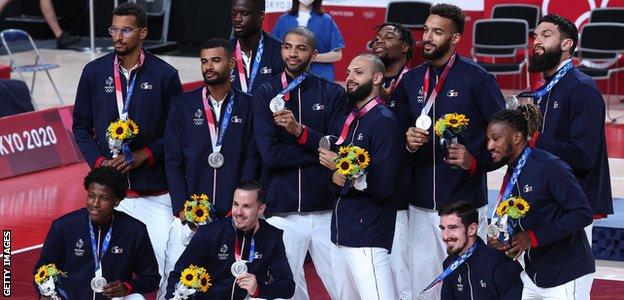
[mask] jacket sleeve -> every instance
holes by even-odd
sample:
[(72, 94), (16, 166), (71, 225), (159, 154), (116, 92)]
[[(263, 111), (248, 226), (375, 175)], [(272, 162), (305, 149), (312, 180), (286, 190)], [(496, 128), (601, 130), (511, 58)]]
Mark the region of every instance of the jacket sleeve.
[[(329, 129), (334, 127), (334, 124), (341, 121), (342, 117), (348, 113), (348, 106), (344, 90), (340, 87), (333, 87), (323, 96), (331, 98), (331, 100), (325, 103), (331, 103), (331, 111), (329, 112), (327, 128), (326, 132), (329, 132)], [(309, 127), (307, 127), (308, 132), (308, 136), (306, 141), (303, 145), (305, 148), (316, 153), (319, 147), (319, 140), (324, 136), (328, 134), (324, 132), (320, 132)], [(338, 127), (342, 127), (341, 123)]]
[(251, 111), (248, 116), (245, 131), (245, 141), (248, 141), (245, 146), (244, 153), (244, 160), (242, 173), (241, 180), (259, 180), (260, 176), (261, 165), (260, 156), (256, 142), (253, 132), (253, 114)]
[[(491, 74), (487, 74), (477, 86), (474, 92), (475, 105), (480, 111), (485, 122), (486, 126), (492, 116), (499, 111), (505, 109), (505, 100), (497, 83), (495, 78)], [(504, 164), (501, 163), (497, 164), (493, 162), (491, 154), (484, 145), (472, 151), (475, 152), (470, 154), (475, 158), (477, 165), (476, 173), (483, 173), (495, 170), (499, 168)], [(485, 136), (485, 128), (483, 128), (484, 134)]]
[(254, 133), (259, 152), (263, 163), (270, 169), (293, 168), (303, 166), (318, 164), (318, 156), (316, 152), (312, 152), (297, 144), (295, 137), (293, 144), (284, 143), (280, 138), (278, 130), (284, 130), (277, 127), (274, 122), (272, 113), (269, 108), (269, 104), (271, 97), (267, 90), (267, 84), (262, 84), (254, 93), (252, 102), (254, 117)]
[[(64, 272), (68, 271), (63, 269), (65, 260), (65, 248), (62, 241), (57, 223), (53, 222), (51, 227), (46, 237), (39, 259), (35, 265), (33, 269), (33, 275), (37, 273), (39, 267), (47, 264), (54, 263), (59, 270)], [(35, 291), (39, 296), (40, 292), (35, 282), (33, 280), (33, 284)], [(58, 288), (62, 288), (62, 286), (58, 286)]]
[(92, 98), (93, 98), (90, 80), (89, 71), (85, 68), (80, 78), (76, 95), (73, 113), (73, 121), (72, 128), (75, 140), (88, 165), (93, 169), (97, 159), (104, 156), (101, 152), (95, 139), (94, 120), (93, 115)]
[(550, 222), (543, 222), (540, 227), (533, 229), (538, 245), (532, 245), (532, 247), (537, 247), (545, 245), (552, 242), (560, 240), (584, 228), (592, 222), (592, 212), (586, 196), (572, 172), (570, 168), (561, 161), (554, 160), (543, 168), (541, 176), (543, 182), (546, 182), (547, 187), (558, 206), (562, 207), (562, 213), (554, 220)]
[(282, 238), (282, 232), (280, 231), (276, 247), (274, 250), (269, 268), (270, 276), (272, 279), (271, 283), (258, 282), (259, 293), (258, 297), (268, 299), (283, 298), (287, 299), (292, 297), (294, 295), (295, 285), (290, 267), (285, 253), (285, 249)]
[(153, 292), (157, 290), (160, 282), (161, 277), (159, 273), (157, 261), (145, 225), (141, 224), (142, 226), (141, 234), (137, 249), (135, 249), (135, 255), (133, 260), (134, 264), (133, 268), (134, 278), (129, 282), (132, 287), (133, 292), (143, 294)]
[(522, 269), (518, 263), (509, 259), (509, 260), (499, 264), (494, 271), (494, 283), (498, 298), (499, 299), (504, 299), (517, 300), (521, 299), (523, 287), (523, 284), (520, 278), (520, 273)]
[(183, 205), (189, 194), (187, 188), (187, 184), (185, 178), (185, 161), (183, 152), (181, 146), (183, 144), (182, 137), (185, 129), (182, 123), (181, 113), (178, 108), (179, 102), (183, 99), (177, 98), (172, 105), (166, 124), (164, 139), (165, 167), (167, 180), (171, 197), (172, 209), (173, 215), (177, 216), (179, 212), (183, 209)]
[[(575, 172), (582, 174), (586, 173), (591, 169), (598, 154), (600, 144), (597, 140), (604, 135), (603, 129), (605, 114), (605, 108), (603, 100), (598, 90), (586, 84), (582, 83), (571, 93), (569, 119), (569, 133), (564, 133), (567, 139), (561, 139), (543, 135), (539, 135), (536, 144), (537, 147), (545, 150), (561, 158), (570, 165)], [(541, 130), (555, 130), (550, 128), (544, 128)]]

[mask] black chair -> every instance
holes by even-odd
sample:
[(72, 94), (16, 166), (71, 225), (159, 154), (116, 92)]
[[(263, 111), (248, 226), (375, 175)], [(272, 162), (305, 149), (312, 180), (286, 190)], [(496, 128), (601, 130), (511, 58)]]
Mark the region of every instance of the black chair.
[[(474, 25), (472, 54), (473, 60), (477, 62), (487, 71), (495, 75), (517, 75), (521, 84), (523, 71), (528, 62), (528, 25), (525, 20), (513, 19), (486, 19), (476, 21)], [(518, 50), (524, 50), (524, 58), (520, 61), (501, 63), (496, 63), (496, 58), (515, 58)], [(479, 58), (484, 58), (489, 57), (493, 58), (493, 63), (479, 61)], [(529, 82), (529, 72), (525, 71), (527, 86)]]
[(494, 19), (518, 19), (527, 21), (528, 27), (528, 32), (533, 32), (537, 26), (540, 16), (540, 7), (536, 5), (526, 4), (498, 4), (493, 6), (491, 18)]
[[(588, 51), (585, 51), (579, 54), (577, 49), (576, 57), (584, 57), (583, 65), (589, 68), (596, 68), (601, 69), (613, 66), (618, 58), (616, 53), (596, 53)], [(624, 8), (599, 8), (591, 11), (589, 23), (624, 23)]]
[(407, 28), (422, 28), (429, 14), (431, 6), (432, 6), (430, 2), (406, 1), (397, 1), (393, 2), (390, 2), (386, 11), (386, 22), (398, 23)]
[(618, 8), (612, 7), (614, 8), (600, 8), (592, 10), (590, 16), (589, 23), (624, 23), (624, 8)]
[[(582, 55), (587, 52), (594, 53), (599, 53), (614, 54), (615, 56), (613, 63), (604, 63), (604, 59), (600, 59), (598, 63), (603, 64), (603, 68), (593, 67), (587, 67), (588, 63), (583, 63), (579, 70), (596, 80), (607, 80), (607, 90), (606, 105), (608, 118), (613, 121), (624, 116), (612, 117), (610, 113), (610, 108), (609, 99), (611, 94), (610, 85), (612, 75), (621, 72), (624, 68), (619, 66), (617, 61), (621, 54), (624, 53), (624, 39), (616, 37), (624, 37), (624, 24), (620, 23), (588, 23), (582, 28), (579, 41), (579, 57), (582, 62), (593, 62), (596, 60)], [(618, 88), (618, 80), (616, 80), (615, 89), (617, 94)]]

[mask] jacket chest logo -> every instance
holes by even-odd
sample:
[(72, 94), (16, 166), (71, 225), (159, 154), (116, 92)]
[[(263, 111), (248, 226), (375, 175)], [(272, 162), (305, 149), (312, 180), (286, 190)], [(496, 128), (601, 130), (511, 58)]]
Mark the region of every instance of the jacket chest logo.
[(115, 246), (111, 248), (111, 253), (116, 254), (123, 254), (123, 248), (119, 247), (120, 246)]
[(142, 84), (141, 82), (140, 88), (143, 90), (151, 90), (153, 89), (153, 85), (148, 82), (143, 82)]
[(524, 191), (524, 193), (528, 193), (533, 191), (533, 186), (532, 186), (528, 184), (526, 184), (523, 189)]
[(317, 111), (324, 110), (324, 105), (319, 103), (317, 103), (312, 106), (312, 110)]
[(270, 67), (266, 67), (266, 66), (262, 68), (261, 67), (260, 73), (263, 74), (270, 74), (272, 73), (272, 69)]
[(197, 109), (195, 113), (194, 114), (193, 123), (197, 126), (202, 126), (204, 122), (203, 113), (204, 112), (200, 109)]
[(82, 257), (84, 255), (84, 251), (86, 250), (83, 249), (84, 243), (82, 239), (79, 239), (75, 244), (74, 254), (78, 257)]
[(229, 258), (229, 254), (227, 252), (229, 248), (228, 248), (226, 244), (223, 244), (219, 250), (220, 253), (217, 254), (219, 260), (226, 260)]
[(361, 133), (360, 132), (357, 136), (357, 140), (359, 141), (363, 140), (363, 134)]
[(421, 87), (418, 92), (417, 101), (419, 103), (424, 103), (424, 93), (425, 95), (424, 89), (425, 88)]
[(559, 105), (558, 101), (554, 101), (553, 105), (553, 109), (558, 109)]
[(458, 275), (457, 283), (456, 287), (459, 292), (462, 292), (463, 291), (463, 287), (461, 274)]
[(450, 98), (458, 97), (459, 96), (459, 92), (452, 89), (447, 92), (447, 97)]
[(239, 124), (243, 122), (243, 119), (235, 115), (236, 116), (232, 116), (231, 118), (231, 122), (233, 123), (235, 123)]
[(480, 280), (480, 282), (479, 282), (481, 287), (483, 288), (487, 288), (487, 284), (484, 280)]
[(396, 101), (393, 100), (388, 102), (388, 107), (394, 108), (396, 105)]
[(114, 81), (112, 77), (110, 76), (105, 80), (105, 84), (104, 89), (105, 93), (112, 93), (114, 90)]

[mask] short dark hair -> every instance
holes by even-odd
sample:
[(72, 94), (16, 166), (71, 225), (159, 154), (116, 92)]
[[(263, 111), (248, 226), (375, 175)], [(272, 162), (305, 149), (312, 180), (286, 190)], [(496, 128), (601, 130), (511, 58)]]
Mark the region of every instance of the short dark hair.
[(115, 168), (108, 166), (101, 166), (103, 167), (98, 167), (91, 170), (84, 179), (84, 189), (88, 191), (90, 183), (95, 183), (106, 186), (112, 190), (115, 197), (119, 198), (121, 200), (125, 198), (129, 187), (127, 177)]
[[(324, 14), (324, 10), (322, 8), (322, 0), (314, 0), (312, 4), (312, 12), (313, 12), (319, 15), (323, 15)], [(291, 8), (288, 12), (288, 14), (293, 15), (297, 15), (299, 10), (299, 0), (293, 0)]]
[(439, 3), (441, 4), (437, 4), (430, 9), (430, 15), (437, 15), (451, 20), (455, 27), (455, 33), (463, 34), (465, 23), (465, 16), (462, 11), (459, 7), (451, 4)]
[(231, 58), (233, 54), (233, 48), (230, 42), (222, 38), (211, 38), (203, 43), (200, 50), (206, 49), (223, 48), (226, 52), (226, 53), (230, 59)]
[(460, 218), (462, 223), (467, 229), (471, 224), (476, 223), (478, 224), (479, 218), (477, 209), (470, 203), (461, 199), (460, 200), (448, 202), (438, 209), (438, 214), (440, 217), (455, 214)]
[(570, 49), (570, 53), (573, 53), (576, 47), (578, 40), (578, 30), (574, 23), (573, 23), (568, 19), (562, 16), (555, 14), (550, 14), (543, 16), (540, 20), (538, 24), (545, 22), (551, 23), (556, 25), (561, 35), (562, 39), (566, 39), (568, 38), (572, 40), (573, 44)]
[(526, 139), (528, 136), (528, 122), (526, 117), (521, 111), (517, 110), (505, 109), (494, 114), (490, 119), (489, 124), (500, 123), (504, 123), (511, 127), (511, 128), (517, 132), (521, 132)]
[(292, 28), (286, 33), (284, 37), (284, 41), (285, 41), (285, 37), (289, 35), (289, 34), (293, 34), (301, 36), (306, 38), (307, 43), (313, 50), (316, 49), (316, 36), (311, 30), (306, 27), (302, 26), (297, 26)]
[(254, 180), (246, 180), (241, 182), (236, 185), (235, 190), (239, 190), (238, 189), (246, 191), (256, 191), (257, 193), (257, 200), (259, 204), (264, 204), (266, 200), (265, 197), (265, 192), (263, 186), (258, 181)]
[[(265, 10), (265, 0), (244, 0), (242, 1), (247, 1), (253, 4), (254, 8), (256, 13), (264, 12)], [(235, 0), (233, 0), (232, 3), (233, 6), (235, 1)]]
[(395, 32), (398, 32), (400, 36), (398, 39), (409, 46), (406, 56), (407, 60), (410, 60), (413, 56), (413, 50), (415, 43), (413, 36), (410, 30), (402, 25), (397, 23), (388, 22), (379, 25), (374, 28), (377, 34), (383, 28), (387, 26), (393, 26)]
[(136, 24), (138, 28), (147, 27), (147, 16), (144, 9), (139, 5), (133, 2), (126, 2), (116, 6), (113, 12), (113, 15), (120, 16), (129, 16), (127, 15), (135, 16), (136, 20)]

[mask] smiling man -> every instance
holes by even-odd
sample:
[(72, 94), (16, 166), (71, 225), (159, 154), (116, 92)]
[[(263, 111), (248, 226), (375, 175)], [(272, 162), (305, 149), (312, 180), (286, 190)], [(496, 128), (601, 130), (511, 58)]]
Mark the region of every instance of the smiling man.
[[(145, 299), (138, 294), (146, 294), (156, 290), (161, 277), (158, 273), (158, 267), (146, 228), (144, 224), (122, 212), (114, 210), (125, 196), (128, 185), (125, 175), (112, 167), (101, 167), (91, 170), (84, 180), (84, 187), (87, 192), (86, 207), (63, 216), (53, 222), (46, 238), (39, 260), (35, 265), (34, 272), (42, 265), (54, 263), (59, 270), (67, 273), (67, 278), (62, 278), (56, 285), (58, 295), (64, 295), (62, 299), (109, 299), (115, 297), (124, 297), (124, 299)], [(91, 282), (97, 277), (105, 278), (105, 284), (100, 291)], [(41, 299), (49, 299), (42, 296)]]

